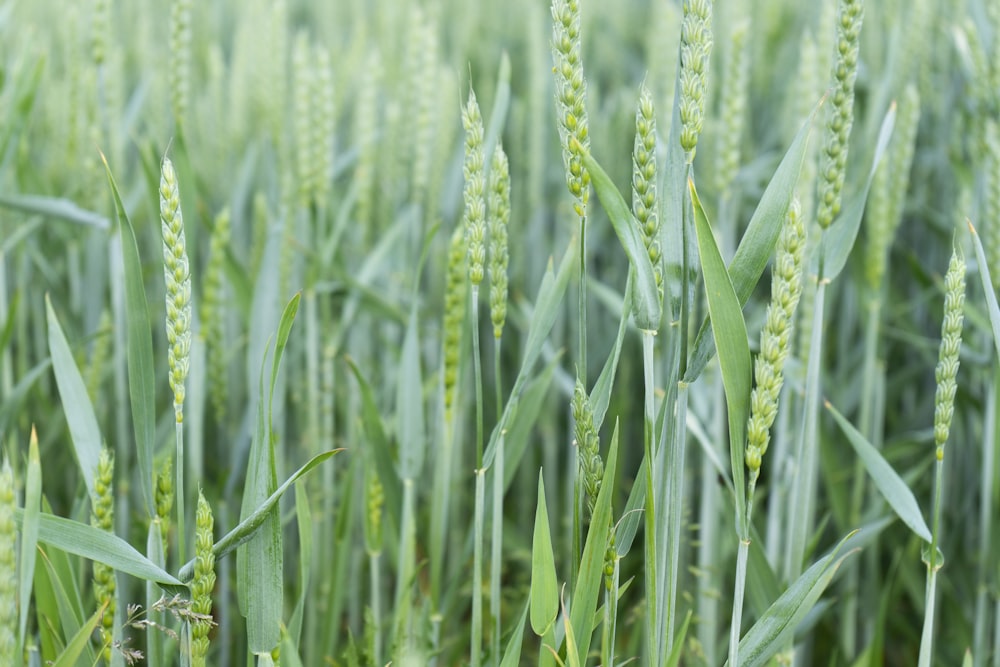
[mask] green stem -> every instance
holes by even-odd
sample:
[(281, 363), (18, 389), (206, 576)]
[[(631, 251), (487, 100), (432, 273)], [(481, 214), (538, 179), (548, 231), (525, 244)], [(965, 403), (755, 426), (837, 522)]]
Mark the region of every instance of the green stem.
[(472, 332), (473, 344), (473, 359), (475, 382), (476, 416), (476, 466), (477, 470), (482, 467), (483, 455), (483, 389), (480, 353), (478, 305), (478, 285), (473, 285), (471, 289)]
[(660, 626), (658, 622), (660, 607), (658, 593), (660, 589), (657, 564), (659, 553), (657, 547), (657, 525), (655, 513), (653, 433), (654, 429), (655, 411), (653, 394), (654, 390), (654, 375), (653, 364), (654, 340), (652, 332), (642, 332), (644, 381), (644, 457), (646, 461), (646, 491), (644, 516), (645, 532), (645, 568), (648, 665), (660, 665), (660, 655), (658, 637)]
[(500, 657), (501, 619), (500, 615), (501, 603), (501, 574), (503, 529), (504, 462), (505, 436), (502, 432), (497, 441), (496, 455), (494, 459), (493, 470), (492, 546), (491, 561), (491, 568), (490, 605), (494, 623), (494, 631), (492, 641), (492, 665), (498, 665)]
[(482, 561), (485, 487), (485, 471), (480, 467), (475, 472), (474, 546), (472, 589), (473, 596), (472, 605), (471, 640), (471, 661), (472, 667), (477, 667), (481, 666), (482, 629)]
[(578, 367), (577, 371), (586, 387), (587, 369), (587, 279), (586, 256), (586, 215), (581, 215), (580, 220), (580, 245), (579, 268), (580, 277), (579, 294), (579, 336)]
[(739, 542), (738, 546), (732, 615), (730, 629), (729, 652), (728, 665), (739, 665), (739, 645), (741, 633), (743, 605), (744, 603), (748, 556), (750, 541), (750, 531), (753, 502), (758, 472), (751, 472), (747, 490), (747, 506), (744, 524), (739, 527)]
[[(178, 540), (177, 563), (185, 563), (187, 556), (185, 538), (186, 533), (184, 493), (184, 458), (183, 435), (183, 423), (182, 419), (177, 419), (175, 426), (175, 440), (176, 444), (175, 459), (175, 475), (176, 479), (175, 500), (177, 511), (177, 534)], [(175, 409), (180, 416), (180, 407), (175, 405)]]
[[(992, 537), (992, 521), (995, 455), (994, 449), (1000, 441), (997, 418), (1000, 413), (1000, 362), (994, 360), (992, 381), (989, 385), (984, 424), (983, 454), (981, 474), (982, 491), (981, 492), (979, 537), (980, 553), (978, 568), (978, 585), (974, 630), (973, 655), (977, 665), (985, 663), (985, 657), (988, 653), (986, 636), (988, 619), (987, 607), (989, 590), (987, 580), (990, 574), (987, 570), (987, 564), (992, 564), (996, 562), (991, 553)], [(1000, 649), (994, 652), (1000, 656)]]
[(826, 281), (821, 278), (818, 282), (815, 299), (803, 410), (804, 414), (797, 450), (795, 474), (790, 501), (791, 508), (789, 533), (790, 537), (787, 544), (785, 570), (785, 579), (789, 582), (795, 581), (802, 572), (802, 565), (811, 524), (812, 506), (815, 494), (815, 481), (818, 445), (817, 431), (820, 391), (823, 321)]
[(935, 483), (932, 526), (932, 536), (927, 559), (927, 567), (928, 571), (926, 587), (924, 619), (918, 661), (918, 667), (930, 667), (933, 653), (934, 622), (936, 590), (936, 577), (939, 567), (937, 559), (942, 493), (943, 471), (943, 458), (938, 458), (935, 463)]
[(373, 658), (376, 665), (383, 664), (381, 658), (381, 622), (380, 569), (379, 564), (380, 556), (380, 552), (369, 552), (370, 587), (371, 609), (373, 624), (374, 635), (373, 642)]
[(414, 514), (415, 490), (413, 480), (407, 477), (403, 482), (403, 498), (400, 533), (399, 562), (397, 577), (395, 635), (396, 646), (406, 646), (410, 638), (410, 625), (411, 597), (416, 567), (415, 542), (415, 518)]
[(660, 638), (660, 655), (667, 655), (672, 648), (674, 641), (674, 629), (677, 616), (678, 583), (681, 557), (680, 550), (682, 525), (684, 521), (683, 510), (687, 427), (686, 420), (689, 391), (689, 385), (682, 380), (678, 382), (673, 440), (668, 454), (667, 465), (668, 476), (667, 491), (667, 501), (661, 512), (665, 511), (664, 536), (665, 549), (661, 546), (665, 566), (661, 571), (661, 575), (666, 574), (661, 588), (662, 620), (662, 634)]

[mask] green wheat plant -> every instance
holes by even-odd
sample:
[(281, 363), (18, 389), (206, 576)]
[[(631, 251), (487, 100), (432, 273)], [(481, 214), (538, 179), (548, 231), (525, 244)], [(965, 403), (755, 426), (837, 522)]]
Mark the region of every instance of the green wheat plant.
[(460, 2), (456, 0), (308, 3), (280, 0), (63, 3), (41, 0), (0, 4), (0, 665), (217, 667), (552, 666), (1000, 665), (998, 521), (1000, 170), (1000, 3), (932, 0), (734, 3), (686, 0)]

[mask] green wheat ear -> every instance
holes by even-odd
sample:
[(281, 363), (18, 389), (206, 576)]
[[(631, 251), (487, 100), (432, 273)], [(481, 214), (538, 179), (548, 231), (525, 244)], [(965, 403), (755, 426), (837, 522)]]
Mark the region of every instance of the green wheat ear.
[(805, 232), (798, 201), (793, 198), (778, 243), (772, 276), (771, 300), (766, 311), (764, 328), (761, 333), (760, 351), (754, 365), (755, 385), (751, 395), (751, 411), (747, 427), (746, 464), (749, 471), (751, 488), (756, 482), (763, 457), (767, 450), (770, 438), (769, 431), (776, 416), (783, 379), (784, 364), (791, 348), (792, 323), (801, 293)]
[(175, 491), (172, 473), (173, 467), (173, 460), (168, 456), (163, 462), (162, 466), (156, 477), (156, 484), (154, 492), (156, 515), (155, 520), (161, 521), (161, 535), (163, 543), (163, 553), (167, 552), (171, 513), (174, 505)]
[(185, 396), (185, 382), (189, 368), (190, 357), (192, 312), (191, 297), (191, 280), (187, 253), (183, 218), (179, 198), (179, 190), (175, 170), (169, 158), (163, 157), (159, 195), (166, 292), (166, 326), (169, 349), (168, 353), (169, 383), (174, 395), (175, 418), (178, 423), (183, 422), (183, 404)]
[(489, 239), (490, 243), (489, 262), (490, 292), (490, 309), (495, 338), (500, 339), (506, 318), (508, 293), (508, 226), (510, 215), (510, 175), (508, 159), (502, 145), (498, 143), (494, 152), (490, 174), (491, 183), (489, 201)]
[(943, 459), (945, 445), (948, 439), (954, 411), (954, 401), (957, 388), (956, 378), (958, 373), (964, 314), (963, 307), (965, 296), (965, 279), (966, 265), (959, 249), (954, 248), (944, 282), (946, 292), (939, 359), (935, 372), (935, 377), (937, 384), (935, 396), (934, 435), (936, 450), (936, 457), (939, 461)]
[(635, 135), (633, 151), (632, 196), (632, 210), (653, 268), (656, 285), (661, 299), (663, 295), (663, 280), (662, 257), (658, 239), (660, 226), (657, 201), (656, 120), (656, 112), (652, 97), (644, 82), (640, 88), (635, 120)]
[(443, 349), (444, 417), (446, 428), (452, 429), (455, 400), (459, 377), (459, 368), (461, 357), (461, 342), (466, 312), (467, 294), (466, 265), (466, 247), (464, 229), (459, 226), (453, 232), (449, 248), (445, 291), (443, 329)]
[(817, 217), (821, 228), (828, 228), (840, 212), (842, 191), (844, 183), (848, 153), (848, 142), (853, 122), (854, 86), (858, 69), (860, 35), (864, 11), (862, 0), (841, 0), (838, 11), (836, 57), (832, 73), (833, 81), (832, 105), (826, 129), (821, 172), (820, 194)]
[(679, 107), (681, 123), (680, 141), (689, 164), (693, 162), (704, 119), (708, 72), (713, 41), (712, 32), (712, 0), (685, 0), (683, 6), (683, 17), (681, 30), (680, 95)]
[(209, 630), (213, 624), (211, 615), (212, 609), (212, 593), (216, 583), (215, 558), (213, 550), (214, 534), (214, 519), (211, 508), (200, 490), (196, 511), (195, 560), (194, 574), (191, 585), (192, 611), (199, 616), (191, 626), (192, 639), (191, 658), (192, 667), (205, 667), (209, 644)]
[(567, 185), (576, 202), (575, 209), (580, 219), (585, 218), (589, 196), (590, 175), (583, 166), (582, 154), (590, 148), (589, 121), (586, 107), (587, 85), (582, 66), (580, 27), (581, 21), (579, 0), (554, 0), (551, 9), (553, 20), (552, 49), (556, 82), (556, 95), (559, 112), (558, 119)]
[[(114, 459), (109, 449), (105, 446), (100, 453), (94, 481), (94, 494), (92, 500), (91, 525), (106, 532), (113, 532), (114, 514)], [(102, 648), (99, 656), (110, 665), (116, 603), (116, 583), (114, 569), (105, 564), (94, 561), (93, 568), (95, 599), (98, 606), (106, 606), (99, 627)]]
[(17, 628), (17, 579), (15, 547), (16, 543), (16, 527), (14, 519), (15, 501), (15, 493), (13, 473), (9, 462), (5, 457), (0, 472), (0, 664), (9, 665), (15, 664)]
[(600, 489), (604, 474), (604, 463), (601, 457), (599, 437), (594, 425), (593, 413), (589, 397), (582, 383), (578, 378), (575, 385), (572, 403), (572, 410), (575, 426), (575, 437), (578, 450), (578, 457), (585, 494), (588, 513), (592, 514)]
[(484, 136), (483, 121), (474, 91), (470, 88), (468, 102), (463, 108), (462, 116), (463, 126), (466, 133), (464, 171), (465, 186), (464, 191), (466, 240), (468, 257), (468, 272), (470, 283), (475, 287), (481, 283), (485, 275), (486, 244), (485, 172), (483, 140)]

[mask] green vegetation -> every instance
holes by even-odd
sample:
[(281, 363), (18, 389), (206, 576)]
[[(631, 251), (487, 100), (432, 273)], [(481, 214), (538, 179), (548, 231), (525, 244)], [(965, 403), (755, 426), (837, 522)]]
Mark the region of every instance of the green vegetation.
[(303, 666), (462, 665), (951, 665), (1000, 665), (1000, 0), (777, 0), (747, 5), (733, 0), (306, 2), (299, 0), (0, 2), (0, 665)]

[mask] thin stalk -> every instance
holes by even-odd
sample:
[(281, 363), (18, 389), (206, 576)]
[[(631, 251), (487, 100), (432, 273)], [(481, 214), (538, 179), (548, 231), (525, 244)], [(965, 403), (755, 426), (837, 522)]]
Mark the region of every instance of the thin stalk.
[(659, 589), (659, 581), (657, 563), (659, 556), (657, 545), (657, 525), (655, 512), (653, 435), (655, 419), (653, 354), (654, 350), (653, 332), (643, 332), (642, 338), (643, 350), (644, 388), (644, 457), (647, 462), (646, 471), (646, 492), (644, 517), (645, 531), (645, 571), (647, 615), (647, 650), (650, 665), (660, 665), (660, 656), (658, 634), (660, 627), (658, 621), (660, 608), (658, 595)]
[(586, 388), (587, 384), (587, 296), (586, 239), (586, 213), (580, 216), (580, 246), (579, 267), (580, 279), (578, 300), (579, 316), (579, 329), (578, 374), (582, 374), (582, 380)]
[(660, 656), (666, 656), (672, 648), (674, 641), (674, 630), (677, 613), (678, 583), (681, 557), (680, 549), (683, 518), (684, 478), (686, 451), (686, 419), (689, 391), (689, 384), (680, 380), (677, 389), (674, 439), (668, 454), (667, 468), (668, 472), (667, 501), (665, 508), (661, 508), (661, 513), (665, 510), (665, 521), (666, 547), (661, 549), (665, 563), (665, 572), (661, 569), (661, 576), (665, 576), (661, 590), (661, 603), (664, 609), (661, 613), (662, 627), (660, 641)]
[(820, 278), (816, 291), (803, 407), (804, 415), (797, 449), (795, 474), (790, 501), (791, 509), (789, 531), (790, 538), (787, 544), (785, 568), (785, 579), (790, 582), (795, 581), (801, 573), (809, 531), (811, 524), (812, 506), (815, 494), (815, 480), (818, 444), (817, 431), (819, 405), (824, 309), (826, 281)]
[(411, 605), (411, 594), (416, 567), (415, 557), (415, 487), (412, 479), (403, 479), (403, 498), (400, 533), (399, 564), (397, 578), (395, 639), (397, 646), (405, 646), (409, 643), (411, 621), (410, 617)]
[(933, 653), (933, 645), (936, 585), (936, 578), (939, 567), (937, 560), (938, 549), (943, 476), (943, 460), (939, 457), (935, 463), (935, 484), (931, 541), (927, 558), (927, 564), (928, 572), (926, 586), (924, 619), (918, 661), (918, 667), (930, 667)]
[(739, 542), (736, 566), (736, 588), (734, 592), (734, 600), (730, 632), (729, 664), (733, 665), (738, 664), (741, 633), (742, 615), (745, 590), (749, 544), (749, 540), (741, 538)]
[(183, 422), (178, 420), (175, 424), (175, 462), (174, 466), (176, 479), (175, 500), (177, 511), (177, 536), (178, 544), (177, 551), (178, 563), (186, 563), (187, 556), (185, 538), (186, 525), (185, 521), (184, 484), (184, 456), (183, 433)]
[(369, 552), (370, 588), (370, 600), (374, 634), (373, 644), (373, 658), (376, 665), (382, 665), (381, 652), (381, 627), (382, 621), (380, 588), (381, 590), (379, 561), (380, 559), (380, 552)]
[(998, 647), (993, 652), (993, 656), (992, 667), (1000, 667), (1000, 597), (998, 597), (995, 604), (994, 615), (994, 624), (993, 639), (994, 647)]
[[(863, 351), (862, 381), (858, 428), (871, 443), (876, 442), (875, 431), (878, 427), (874, 418), (879, 367), (877, 353), (881, 315), (881, 299), (876, 295), (872, 295), (868, 302)], [(862, 561), (853, 558), (847, 565), (844, 587), (845, 600), (842, 607), (841, 624), (841, 642), (846, 655), (856, 655), (861, 571)], [(859, 456), (855, 460), (850, 511), (851, 525), (860, 525), (861, 515), (864, 508), (868, 476)]]
[(603, 628), (602, 665), (614, 665), (615, 651), (615, 641), (617, 625), (617, 603), (619, 592), (619, 578), (620, 574), (619, 559), (616, 552), (614, 561), (610, 587), (605, 589), (605, 610)]
[(987, 583), (987, 564), (995, 562), (989, 553), (992, 542), (992, 505), (994, 478), (994, 449), (1000, 441), (1000, 432), (997, 427), (997, 416), (1000, 411), (1000, 364), (996, 360), (993, 365), (993, 377), (988, 389), (984, 429), (981, 492), (979, 536), (980, 552), (977, 577), (979, 582), (977, 594), (974, 630), (973, 653), (974, 661), (977, 666), (984, 664), (988, 652), (986, 636), (989, 618), (988, 601), (989, 590)]
[[(718, 609), (719, 601), (714, 575), (717, 571), (718, 556), (721, 550), (719, 540), (718, 501), (717, 484), (718, 472), (708, 457), (703, 455), (701, 465), (699, 497), (698, 565), (699, 591), (697, 598), (698, 638), (704, 652), (706, 664), (717, 664)], [(715, 373), (711, 379), (711, 390), (715, 405), (720, 407), (714, 411), (710, 443), (723, 443), (727, 437), (728, 427), (724, 407), (725, 401), (721, 373)]]
[(480, 353), (478, 305), (479, 301), (478, 296), (479, 289), (478, 285), (473, 284), (470, 291), (471, 297), (473, 358), (475, 385), (476, 413), (476, 466), (477, 470), (482, 467), (483, 455), (483, 389)]
[(502, 432), (497, 441), (496, 455), (493, 466), (493, 490), (492, 537), (490, 601), (490, 606), (494, 624), (494, 631), (492, 640), (492, 665), (498, 665), (501, 653), (500, 649), (501, 627), (500, 609), (501, 605), (501, 572), (503, 529), (504, 463), (505, 436)]
[(471, 663), (473, 667), (479, 667), (481, 663), (482, 635), (482, 563), (485, 486), (485, 471), (479, 466), (475, 472), (474, 544), (473, 574), (472, 583), (473, 590), (471, 636)]

